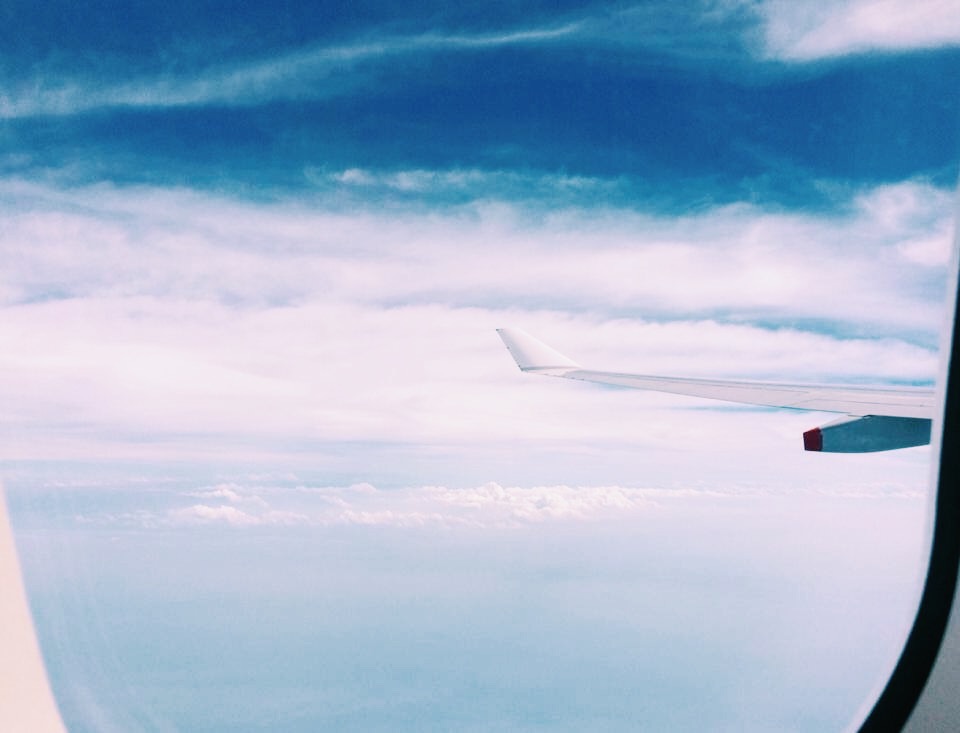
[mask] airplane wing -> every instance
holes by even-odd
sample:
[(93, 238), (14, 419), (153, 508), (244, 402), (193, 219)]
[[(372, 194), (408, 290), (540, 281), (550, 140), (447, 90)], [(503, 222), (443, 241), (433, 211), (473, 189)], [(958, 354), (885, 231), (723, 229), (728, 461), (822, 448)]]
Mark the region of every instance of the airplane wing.
[(830, 452), (868, 452), (928, 444), (934, 405), (934, 389), (917, 387), (865, 387), (849, 385), (807, 385), (735, 380), (697, 379), (610, 372), (586, 369), (520, 329), (498, 329), (498, 333), (521, 370), (526, 372), (619, 386), (764, 406), (842, 413), (847, 417), (804, 433), (805, 450)]

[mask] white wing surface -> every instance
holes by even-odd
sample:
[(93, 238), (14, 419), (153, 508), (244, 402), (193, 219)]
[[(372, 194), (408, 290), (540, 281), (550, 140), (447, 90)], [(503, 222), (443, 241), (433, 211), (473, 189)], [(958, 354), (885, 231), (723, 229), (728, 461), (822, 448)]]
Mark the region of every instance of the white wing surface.
[[(809, 450), (856, 452), (922, 444), (928, 440), (929, 422), (933, 417), (935, 397), (933, 388), (911, 387), (866, 387), (846, 385), (809, 385), (737, 380), (698, 379), (611, 372), (586, 369), (520, 329), (498, 329), (498, 333), (522, 371), (584, 381), (755, 405), (840, 413), (856, 417), (871, 417), (875, 432), (880, 424), (884, 433), (897, 433), (892, 446), (872, 440), (872, 447), (856, 446), (848, 448), (849, 436), (834, 447), (809, 447), (822, 444), (820, 431), (827, 431), (829, 426), (816, 430), (816, 439), (804, 441)], [(866, 423), (853, 427), (845, 420), (843, 430), (838, 427), (832, 431), (836, 436), (860, 433), (866, 430)], [(904, 438), (900, 435), (904, 428), (921, 437)]]

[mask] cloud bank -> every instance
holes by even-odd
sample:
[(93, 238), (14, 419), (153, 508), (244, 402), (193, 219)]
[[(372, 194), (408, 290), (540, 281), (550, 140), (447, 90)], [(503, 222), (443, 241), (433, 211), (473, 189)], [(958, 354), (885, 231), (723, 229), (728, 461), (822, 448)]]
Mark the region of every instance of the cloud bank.
[[(950, 194), (920, 180), (861, 191), (838, 213), (783, 213), (741, 203), (677, 217), (607, 207), (546, 210), (489, 199), (425, 211), (415, 206), (382, 212), (373, 206), (344, 209), (322, 205), (335, 189), (317, 190), (317, 199), (253, 202), (193, 191), (102, 186), (68, 189), (7, 181), (0, 192), (11, 212), (0, 235), (0, 251), (7, 265), (0, 274), (1, 336), (16, 347), (0, 355), (3, 458), (194, 455), (321, 455), (324, 445), (497, 445), (507, 433), (532, 440), (655, 445), (724, 445), (724, 424), (755, 433), (749, 414), (707, 412), (679, 421), (675, 408), (703, 405), (688, 400), (555, 385), (518, 374), (494, 333), (496, 326), (522, 326), (586, 364), (627, 371), (805, 381), (925, 381), (933, 378), (950, 227)], [(659, 429), (645, 432), (635, 416), (640, 404)], [(364, 187), (381, 175), (369, 170), (346, 185)]]

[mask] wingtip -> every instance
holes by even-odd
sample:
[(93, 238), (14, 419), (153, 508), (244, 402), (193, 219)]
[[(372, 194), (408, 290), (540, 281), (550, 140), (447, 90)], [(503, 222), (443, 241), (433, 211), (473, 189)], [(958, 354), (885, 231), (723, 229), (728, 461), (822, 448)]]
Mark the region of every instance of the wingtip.
[(820, 428), (813, 428), (803, 433), (804, 450), (816, 452), (822, 451), (823, 447), (823, 436)]
[(519, 367), (523, 371), (534, 371), (562, 369), (575, 369), (580, 367), (577, 363), (520, 329), (512, 328), (497, 328), (497, 332)]

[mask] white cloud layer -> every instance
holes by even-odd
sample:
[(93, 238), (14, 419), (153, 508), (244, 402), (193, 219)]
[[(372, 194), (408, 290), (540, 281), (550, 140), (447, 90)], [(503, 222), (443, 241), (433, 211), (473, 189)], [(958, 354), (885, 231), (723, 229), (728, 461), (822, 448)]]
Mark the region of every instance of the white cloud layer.
[[(562, 209), (548, 214), (494, 200), (428, 212), (325, 208), (323, 190), (315, 201), (252, 203), (197, 192), (99, 186), (69, 190), (7, 181), (0, 188), (8, 212), (0, 236), (0, 338), (14, 346), (0, 354), (1, 458), (272, 456), (312, 455), (319, 463), (342, 460), (322, 446), (403, 444), (435, 451), (462, 445), (495, 447), (509, 440), (571, 442), (583, 450), (631, 444), (653, 449), (685, 444), (718, 451), (751, 435), (762, 445), (788, 440), (759, 427), (754, 414), (676, 409), (712, 404), (558, 383), (519, 375), (493, 331), (503, 325), (524, 327), (589, 366), (644, 372), (807, 381), (925, 380), (936, 374), (936, 343), (951, 225), (951, 194), (915, 180), (862, 192), (844, 216), (771, 212), (744, 203), (673, 218), (629, 210)], [(793, 431), (798, 416), (778, 414), (772, 422)], [(207, 496), (237, 505), (228, 485)], [(370, 170), (355, 178), (362, 183), (380, 175)]]

